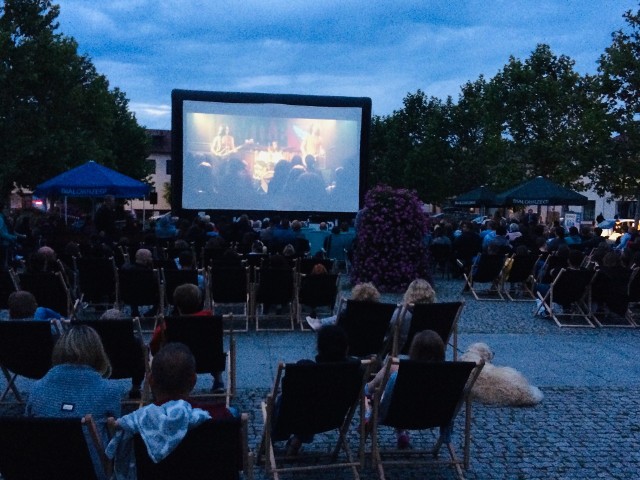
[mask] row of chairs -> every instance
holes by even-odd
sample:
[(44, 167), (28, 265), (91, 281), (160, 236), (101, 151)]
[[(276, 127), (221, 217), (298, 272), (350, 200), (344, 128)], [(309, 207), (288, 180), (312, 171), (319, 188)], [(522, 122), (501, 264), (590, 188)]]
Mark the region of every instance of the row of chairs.
[[(391, 363), (399, 366), (392, 397), (383, 419), (378, 415), (384, 386), (372, 397), (373, 413), (367, 423), (364, 386), (370, 376), (369, 368), (358, 363), (344, 364), (280, 364), (272, 390), (262, 405), (264, 427), (257, 457), (258, 464), (265, 459), (268, 472), (277, 480), (286, 473), (325, 471), (329, 468), (342, 468), (351, 470), (354, 478), (359, 479), (359, 472), (365, 465), (367, 449), (367, 435), (371, 438), (370, 452), (371, 465), (378, 473), (380, 479), (385, 480), (385, 466), (401, 463), (416, 465), (422, 462), (434, 462), (443, 446), (449, 451), (449, 459), (445, 462), (454, 468), (457, 478), (464, 479), (463, 469), (468, 468), (470, 456), (471, 403), (470, 392), (483, 366), (470, 362), (421, 362), (395, 359), (387, 365), (384, 382), (388, 382)], [(334, 431), (331, 450), (317, 449), (292, 457), (274, 445), (274, 441), (286, 438), (291, 434), (312, 435)], [(423, 439), (409, 451), (388, 448), (380, 433), (386, 428), (421, 430), (441, 429), (431, 446)], [(462, 440), (464, 454), (462, 458), (458, 457), (450, 432), (464, 404), (465, 416)], [(347, 440), (350, 429), (358, 429), (358, 457), (354, 455)], [(354, 426), (352, 421), (359, 405), (360, 421)]]
[[(56, 338), (60, 330), (76, 324), (86, 324), (95, 329), (100, 336), (106, 352), (112, 365), (111, 379), (132, 378), (142, 373), (136, 370), (142, 365), (146, 374), (149, 369), (148, 348), (143, 344), (141, 349), (142, 333), (139, 318), (110, 320), (74, 320), (66, 322), (46, 322), (17, 320), (0, 322), (0, 367), (7, 381), (7, 387), (0, 398), (3, 402), (11, 391), (18, 402), (23, 403), (23, 398), (15, 383), (18, 376), (34, 379), (42, 378), (51, 367), (51, 356)], [(224, 397), (227, 404), (236, 391), (236, 342), (231, 333), (228, 339), (229, 351), (224, 350), (223, 316), (164, 317), (165, 328), (164, 332), (165, 340), (186, 343), (196, 358), (197, 372), (201, 374), (224, 370), (226, 379), (224, 392), (211, 395)], [(149, 388), (145, 385), (141, 401), (146, 402), (149, 398)]]

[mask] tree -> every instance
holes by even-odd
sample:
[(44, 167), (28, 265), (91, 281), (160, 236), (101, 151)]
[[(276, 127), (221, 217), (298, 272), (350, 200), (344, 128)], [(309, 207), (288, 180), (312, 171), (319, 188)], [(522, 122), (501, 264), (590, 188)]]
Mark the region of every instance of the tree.
[(604, 161), (595, 164), (589, 176), (597, 192), (602, 195), (609, 191), (613, 197), (624, 198), (632, 198), (636, 200), (635, 219), (637, 225), (640, 214), (640, 157), (638, 153), (640, 145), (640, 9), (637, 13), (628, 10), (623, 16), (626, 22), (626, 30), (621, 29), (612, 34), (612, 44), (599, 59), (598, 77), (601, 94), (613, 121), (612, 130), (618, 135), (610, 142), (611, 148)]
[(502, 125), (502, 137), (507, 140), (507, 148), (502, 150), (503, 157), (498, 160), (498, 170), (494, 173), (506, 182), (506, 187), (541, 174), (559, 183), (579, 189), (583, 188), (582, 177), (602, 155), (601, 146), (606, 143), (609, 135), (605, 111), (600, 101), (592, 77), (578, 75), (573, 69), (574, 63), (569, 57), (554, 55), (548, 45), (540, 44), (525, 62), (511, 57), (508, 64), (491, 80), (487, 90), (488, 102), (492, 105), (491, 110)]
[(48, 0), (5, 0), (0, 9), (0, 139), (3, 167), (0, 171), (0, 195), (7, 195), (15, 186), (30, 188), (53, 176), (83, 163), (91, 159), (138, 179), (147, 177), (148, 140), (143, 129), (128, 110), (128, 100), (119, 89), (109, 90), (109, 83), (104, 76), (97, 73), (89, 58), (78, 54), (78, 46), (74, 39), (57, 33), (59, 8)]

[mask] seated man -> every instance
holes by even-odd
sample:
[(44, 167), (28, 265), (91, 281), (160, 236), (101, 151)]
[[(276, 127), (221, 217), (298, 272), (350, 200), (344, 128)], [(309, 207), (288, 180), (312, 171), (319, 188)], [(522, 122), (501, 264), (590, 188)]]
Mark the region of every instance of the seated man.
[[(118, 419), (114, 424), (118, 429), (106, 450), (107, 457), (114, 459), (115, 479), (136, 479), (135, 464), (133, 460), (133, 435), (141, 434), (150, 457), (156, 464), (169, 456), (184, 438), (189, 430), (212, 418), (209, 412), (192, 406), (187, 399), (195, 384), (197, 379), (195, 360), (188, 347), (180, 343), (171, 343), (164, 346), (154, 358), (148, 380), (154, 397), (154, 402)], [(225, 408), (221, 417), (233, 414)]]
[[(29, 320), (44, 321), (59, 320), (63, 319), (62, 315), (48, 308), (38, 306), (34, 295), (28, 291), (20, 290), (10, 294), (7, 301), (8, 302), (9, 316), (10, 320)], [(58, 335), (58, 328), (52, 324), (52, 333)]]
[[(177, 287), (174, 292), (174, 303), (178, 316), (209, 316), (213, 315), (212, 310), (202, 310), (202, 295), (198, 286), (191, 284), (184, 284)], [(164, 341), (164, 336), (165, 324), (161, 323), (154, 331), (150, 344), (150, 350), (153, 356), (160, 350)], [(224, 391), (224, 384), (221, 371), (211, 372), (214, 378), (212, 390), (215, 393)]]

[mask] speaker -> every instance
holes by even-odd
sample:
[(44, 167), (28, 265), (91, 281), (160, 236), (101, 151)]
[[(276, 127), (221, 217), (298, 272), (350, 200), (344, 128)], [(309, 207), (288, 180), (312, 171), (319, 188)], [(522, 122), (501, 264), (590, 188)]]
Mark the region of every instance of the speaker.
[(149, 201), (151, 205), (156, 205), (158, 202), (158, 193), (156, 192), (150, 192), (149, 195)]

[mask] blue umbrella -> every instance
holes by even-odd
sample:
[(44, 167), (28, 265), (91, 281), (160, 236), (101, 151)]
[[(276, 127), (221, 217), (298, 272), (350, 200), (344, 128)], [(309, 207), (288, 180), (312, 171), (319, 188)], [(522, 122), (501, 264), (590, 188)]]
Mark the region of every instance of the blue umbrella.
[(102, 197), (106, 195), (122, 198), (137, 198), (146, 196), (150, 189), (148, 185), (95, 162), (91, 161), (61, 174), (37, 186), (33, 193), (40, 197), (58, 196), (73, 197)]

